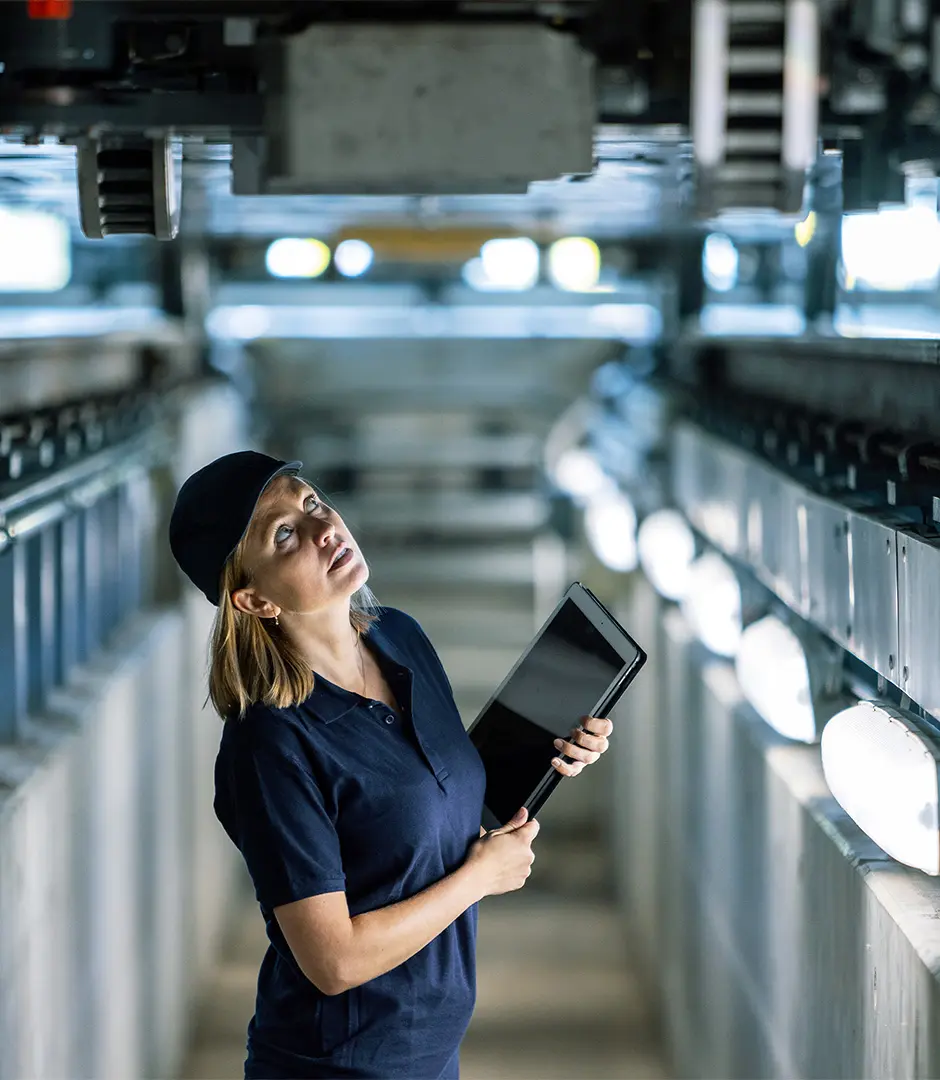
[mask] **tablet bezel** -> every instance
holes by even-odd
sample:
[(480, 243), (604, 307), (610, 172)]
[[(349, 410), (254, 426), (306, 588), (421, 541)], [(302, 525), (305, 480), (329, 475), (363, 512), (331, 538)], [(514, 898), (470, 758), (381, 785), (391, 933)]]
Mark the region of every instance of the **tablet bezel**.
[[(636, 655), (621, 668), (595, 704), (583, 714), (603, 718), (615, 704), (647, 659), (645, 652), (587, 587), (576, 581), (567, 588), (553, 610), (468, 728), (467, 733), (471, 737), (523, 662), (535, 647), (566, 603), (571, 600), (621, 657), (627, 652)], [(549, 762), (545, 775), (520, 805), (528, 807), (530, 820), (537, 813), (563, 776)], [(499, 827), (503, 824), (484, 803), (484, 825), (487, 829)], [(573, 760), (561, 755), (564, 761)]]

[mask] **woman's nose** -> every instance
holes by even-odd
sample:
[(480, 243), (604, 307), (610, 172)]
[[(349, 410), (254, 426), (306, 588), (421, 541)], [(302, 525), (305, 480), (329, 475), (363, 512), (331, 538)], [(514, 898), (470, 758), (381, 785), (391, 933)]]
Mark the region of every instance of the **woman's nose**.
[(314, 542), (319, 546), (325, 546), (330, 542), (335, 532), (335, 527), (331, 522), (319, 521), (313, 521), (311, 524), (311, 532)]

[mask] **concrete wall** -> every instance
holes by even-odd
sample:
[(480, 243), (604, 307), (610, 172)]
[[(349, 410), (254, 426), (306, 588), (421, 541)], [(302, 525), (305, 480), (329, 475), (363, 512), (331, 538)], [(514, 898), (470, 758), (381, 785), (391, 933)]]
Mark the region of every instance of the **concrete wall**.
[[(0, 1080), (126, 1079), (176, 1076), (189, 1036), (193, 1005), (211, 969), (239, 879), (240, 859), (212, 813), (213, 768), (222, 723), (210, 709), (204, 709), (206, 642), (214, 608), (189, 586), (179, 597), (175, 601), (134, 614), (104, 648), (52, 693), (42, 714), (30, 715), (23, 740), (0, 745)], [(173, 469), (184, 476), (212, 457), (244, 444), (239, 403), (225, 387), (207, 386), (181, 400)], [(154, 542), (155, 557), (166, 562), (164, 521)]]
[(714, 660), (693, 640), (678, 609), (660, 602), (638, 574), (617, 614), (650, 652), (649, 664), (615, 714), (615, 845), (620, 896), (648, 984), (656, 998), (677, 1077), (935, 1077), (940, 1073), (940, 882), (892, 861), (854, 826), (831, 796), (822, 773), (818, 747), (790, 744), (775, 734), (742, 699), (732, 665)]

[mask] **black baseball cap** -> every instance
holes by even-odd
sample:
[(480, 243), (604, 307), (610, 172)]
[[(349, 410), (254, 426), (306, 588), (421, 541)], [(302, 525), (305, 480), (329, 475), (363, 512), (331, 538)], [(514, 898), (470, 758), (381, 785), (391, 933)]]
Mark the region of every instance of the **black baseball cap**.
[(267, 484), (275, 477), (284, 473), (295, 473), (303, 466), (301, 461), (287, 462), (251, 450), (232, 453), (218, 458), (191, 475), (179, 490), (169, 524), (169, 542), (173, 555), (181, 569), (214, 605), (218, 605), (221, 573), (225, 562), (235, 549), (246, 531), (259, 498)]

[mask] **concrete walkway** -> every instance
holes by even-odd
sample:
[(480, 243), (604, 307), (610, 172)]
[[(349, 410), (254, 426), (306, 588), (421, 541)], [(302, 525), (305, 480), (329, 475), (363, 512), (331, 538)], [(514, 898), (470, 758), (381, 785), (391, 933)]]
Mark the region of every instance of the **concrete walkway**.
[[(631, 973), (628, 952), (605, 872), (609, 863), (597, 845), (560, 841), (543, 826), (532, 875), (522, 891), (484, 900), (480, 909), (477, 1008), (461, 1051), (461, 1080), (666, 1080), (666, 1072), (640, 989)], [(181, 1080), (241, 1080), (246, 1026), (252, 1014), (257, 973), (266, 945), (263, 921), (252, 896), (239, 904), (223, 960), (199, 1010), (197, 1030)]]

